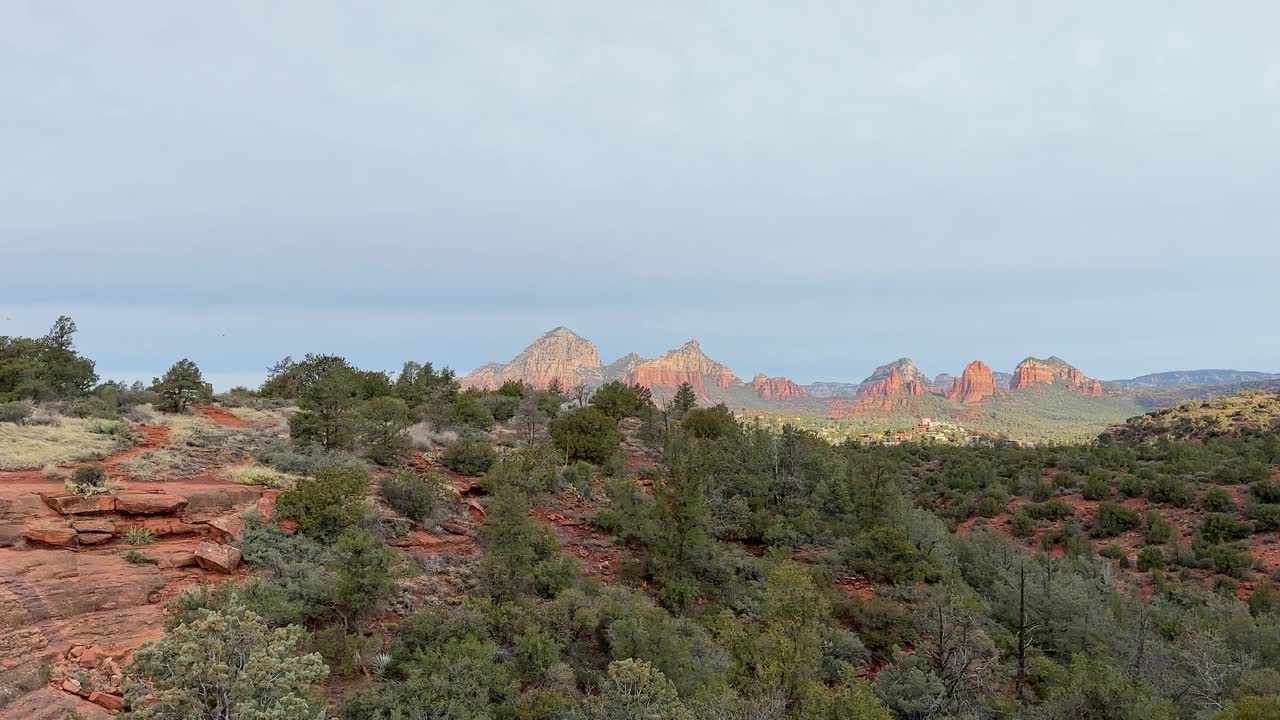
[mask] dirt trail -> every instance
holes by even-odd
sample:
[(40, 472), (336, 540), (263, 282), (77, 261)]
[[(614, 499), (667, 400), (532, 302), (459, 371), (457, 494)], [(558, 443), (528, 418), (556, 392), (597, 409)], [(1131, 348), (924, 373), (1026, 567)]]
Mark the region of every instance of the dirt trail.
[(223, 408), (211, 405), (193, 405), (192, 407), (214, 423), (221, 426), (233, 428), (245, 428), (253, 426), (255, 424), (240, 417)]

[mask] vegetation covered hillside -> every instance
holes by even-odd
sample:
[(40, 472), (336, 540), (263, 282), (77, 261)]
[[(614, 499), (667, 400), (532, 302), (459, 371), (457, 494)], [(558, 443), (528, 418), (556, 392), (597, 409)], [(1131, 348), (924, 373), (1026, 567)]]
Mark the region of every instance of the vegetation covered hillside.
[[(111, 396), (114, 420), (141, 434), (143, 445), (59, 481), (57, 465), (0, 472), (3, 521), (22, 524), (22, 539), (0, 547), (0, 566), (25, 584), (0, 606), (0, 638), (32, 649), (0, 657), (0, 718), (118, 716), (151, 720), (303, 718), (374, 719), (679, 719), (806, 720), (972, 718), (1253, 719), (1280, 714), (1280, 544), (1280, 429), (1258, 419), (1275, 396), (1235, 400), (1233, 430), (1205, 433), (1175, 421), (1157, 433), (1138, 429), (1162, 419), (1136, 420), (1094, 442), (1037, 446), (831, 443), (801, 429), (740, 422), (725, 405), (702, 406), (688, 384), (659, 410), (645, 388), (611, 381), (587, 396), (507, 382), (493, 390), (461, 390), (451, 371), (412, 361), (395, 374), (361, 370), (338, 356), (282, 360), (260, 390), (238, 389), (209, 403), (196, 363), (179, 363), (150, 386)], [(37, 570), (72, 555), (80, 562), (126, 578), (115, 598), (84, 613)], [(4, 423), (18, 437), (34, 429), (30, 417), (63, 415), (81, 403), (106, 403), (107, 391), (80, 387)], [(195, 565), (173, 577), (177, 557), (176, 524), (198, 538)], [(207, 492), (230, 494), (233, 486), (250, 489), (252, 501), (212, 513)], [(1206, 408), (1187, 406), (1170, 415), (1199, 418)], [(90, 632), (115, 633), (85, 645)]]

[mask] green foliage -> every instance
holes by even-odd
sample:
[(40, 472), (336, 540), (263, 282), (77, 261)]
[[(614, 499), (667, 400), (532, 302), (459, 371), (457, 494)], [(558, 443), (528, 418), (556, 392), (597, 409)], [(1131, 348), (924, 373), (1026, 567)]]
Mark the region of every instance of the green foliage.
[(1267, 479), (1255, 482), (1250, 485), (1250, 493), (1255, 500), (1260, 503), (1276, 504), (1280, 504), (1280, 482), (1273, 480)]
[(1163, 570), (1166, 566), (1167, 562), (1163, 552), (1159, 547), (1151, 546), (1143, 548), (1138, 556), (1136, 566), (1139, 571), (1144, 572)]
[(1107, 499), (1110, 494), (1110, 488), (1105, 478), (1100, 476), (1091, 474), (1081, 490), (1081, 493), (1085, 500), (1098, 501)]
[(74, 495), (91, 496), (105, 494), (111, 491), (112, 487), (104, 467), (99, 464), (90, 464), (77, 467), (72, 474), (64, 483), (65, 488)]
[(335, 608), (343, 619), (344, 626), (348, 626), (377, 609), (387, 600), (396, 586), (396, 581), (393, 570), (397, 555), (394, 551), (376, 540), (368, 530), (358, 527), (348, 527), (339, 535), (334, 550), (332, 565), (335, 571), (333, 603)]
[(697, 397), (693, 386), (687, 382), (682, 382), (678, 387), (672, 398), (669, 409), (672, 419), (679, 420), (685, 416), (698, 405)]
[(1266, 696), (1244, 696), (1232, 701), (1228, 702), (1218, 714), (1214, 716), (1214, 720), (1280, 720), (1280, 696), (1274, 695)]
[(1062, 499), (1055, 499), (1042, 502), (1024, 504), (1021, 509), (1033, 518), (1044, 520), (1058, 520), (1072, 515), (1074, 511), (1071, 505)]
[(301, 386), (298, 398), (299, 412), (289, 417), (290, 438), (299, 443), (316, 443), (328, 451), (352, 447), (354, 439), (354, 411), (360, 399), (360, 390), (357, 371), (345, 365), (345, 361), (340, 365), (335, 365)]
[(1150, 688), (1140, 680), (1119, 670), (1110, 658), (1100, 654), (1080, 652), (1073, 655), (1064, 675), (1058, 683), (1043, 689), (1048, 697), (1042, 708), (1043, 717), (1055, 720), (1070, 720), (1074, 718), (1089, 718), (1099, 720), (1173, 720), (1177, 717), (1169, 700), (1155, 697)]
[(449, 424), (460, 428), (484, 431), (491, 429), (494, 424), (494, 417), (491, 411), (481, 401), (477, 393), (468, 391), (459, 394), (450, 406), (447, 417)]
[(442, 460), (446, 467), (453, 471), (472, 476), (482, 475), (490, 469), (497, 457), (496, 453), (490, 444), (478, 438), (470, 436), (464, 436), (455, 440), (448, 445), (443, 453)]
[(648, 720), (693, 720), (693, 716), (681, 702), (673, 684), (658, 670), (648, 663), (641, 660), (626, 659), (610, 663), (599, 694), (588, 699), (574, 716), (574, 720), (635, 720), (641, 718)]
[(616, 419), (593, 406), (564, 414), (551, 423), (550, 433), (557, 448), (564, 452), (570, 461), (583, 461), (599, 464), (618, 452), (621, 435), (617, 428)]
[(0, 402), (0, 422), (5, 422), (18, 424), (22, 424), (32, 415), (34, 408), (29, 402), (23, 401), (13, 401), (9, 402)]
[(137, 565), (142, 564), (146, 564), (150, 561), (145, 555), (137, 550), (132, 549), (125, 552), (122, 556), (125, 561), (131, 564)]
[(124, 537), (124, 541), (129, 545), (135, 546), (150, 545), (155, 542), (155, 535), (148, 529), (140, 527), (129, 528)]
[(171, 412), (182, 412), (193, 402), (206, 401), (212, 399), (212, 386), (205, 382), (201, 371), (192, 360), (183, 358), (172, 365), (163, 376), (154, 379), (150, 389), (159, 395), (161, 400), (156, 408)]
[(334, 355), (319, 355), (308, 353), (301, 362), (295, 361), (290, 357), (285, 357), (268, 369), (268, 378), (259, 391), (260, 395), (267, 398), (298, 399), (314, 384), (334, 369), (355, 370), (345, 359)]
[(366, 453), (369, 458), (380, 465), (390, 465), (408, 449), (407, 429), (415, 423), (416, 419), (407, 403), (400, 398), (387, 396), (378, 396), (365, 401), (357, 407), (355, 421), (357, 432), (366, 449)]
[(77, 330), (75, 323), (68, 317), (61, 315), (43, 338), (28, 338), (0, 335), (0, 402), (23, 400), (34, 400), (38, 401), (78, 397), (89, 391), (97, 379), (92, 361), (82, 357), (75, 351), (72, 337)]
[(628, 417), (647, 417), (655, 410), (650, 390), (640, 385), (629, 385), (620, 381), (611, 381), (596, 389), (589, 402), (590, 406), (617, 422)]
[(139, 647), (129, 668), (130, 687), (127, 694), (130, 710), (121, 717), (137, 720), (279, 720), (320, 716), (320, 706), (311, 691), (328, 673), (321, 656), (296, 654), (304, 633), (298, 626), (270, 630), (255, 613), (235, 605), (221, 611), (199, 610), (190, 621), (172, 627), (163, 639)]
[(1146, 542), (1150, 544), (1162, 544), (1169, 541), (1172, 537), (1173, 529), (1170, 523), (1157, 511), (1148, 511), (1144, 517), (1144, 537)]
[(1231, 494), (1222, 488), (1218, 487), (1211, 487), (1200, 497), (1200, 504), (1201, 508), (1210, 513), (1231, 513), (1237, 510), (1235, 502)]
[(1205, 517), (1199, 531), (1200, 538), (1203, 542), (1214, 544), (1226, 542), (1246, 537), (1253, 530), (1247, 523), (1237, 522), (1233, 516), (1225, 513), (1209, 513)]
[(906, 531), (899, 527), (882, 526), (870, 529), (837, 552), (841, 563), (852, 571), (873, 580), (887, 582), (911, 582), (936, 577), (937, 571), (928, 555), (911, 543)]
[(500, 487), (488, 511), (485, 525), (481, 535), (485, 550), (480, 572), (482, 588), (497, 601), (514, 601), (530, 595), (550, 597), (577, 581), (578, 569), (574, 559), (564, 554), (550, 529), (527, 514), (530, 506), (527, 497), (516, 488)]
[(434, 510), (440, 498), (441, 489), (444, 484), (444, 478), (436, 473), (423, 475), (407, 470), (403, 470), (382, 478), (379, 483), (379, 491), (382, 498), (390, 507), (406, 518), (421, 524)]
[(707, 440), (714, 440), (729, 437), (741, 432), (737, 421), (725, 405), (721, 403), (709, 408), (698, 408), (689, 411), (680, 422), (680, 426), (692, 437)]
[(1190, 504), (1192, 499), (1191, 493), (1186, 481), (1179, 477), (1161, 476), (1152, 481), (1148, 487), (1148, 497), (1151, 502), (1169, 504), (1180, 507), (1184, 507)]
[(1091, 534), (1096, 537), (1112, 537), (1139, 527), (1142, 523), (1142, 517), (1138, 511), (1113, 502), (1103, 502), (1098, 505), (1098, 518), (1096, 526), (1091, 530)]
[(367, 500), (369, 482), (368, 472), (359, 468), (329, 466), (318, 469), (312, 477), (301, 478), (293, 488), (282, 493), (277, 499), (277, 511), (281, 517), (297, 521), (302, 532), (326, 541), (334, 541), (345, 529), (367, 523), (370, 512)]

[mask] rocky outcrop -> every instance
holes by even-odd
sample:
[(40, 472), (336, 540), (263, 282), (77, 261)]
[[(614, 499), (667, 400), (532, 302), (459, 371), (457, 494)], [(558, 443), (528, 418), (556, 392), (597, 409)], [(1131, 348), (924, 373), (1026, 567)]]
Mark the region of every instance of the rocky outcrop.
[(1021, 390), (1044, 384), (1064, 383), (1081, 393), (1090, 396), (1099, 397), (1104, 393), (1101, 381), (1089, 377), (1060, 358), (1052, 355), (1049, 359), (1027, 358), (1016, 367), (1010, 385), (1011, 390)]
[(603, 381), (608, 382), (626, 379), (635, 368), (649, 361), (649, 360), (635, 353), (629, 353), (604, 368), (603, 373)]
[(51, 508), (63, 515), (85, 515), (109, 513), (116, 509), (116, 497), (109, 495), (100, 495), (87, 497), (79, 495), (51, 495), (42, 497), (46, 504)]
[(995, 392), (995, 381), (990, 367), (981, 361), (975, 360), (965, 367), (961, 377), (954, 380), (951, 388), (947, 395), (948, 399), (968, 405), (977, 404), (987, 397), (993, 396)]
[(675, 388), (687, 381), (701, 398), (707, 398), (708, 387), (716, 387), (723, 391), (737, 385), (742, 385), (742, 381), (726, 366), (711, 359), (703, 352), (697, 340), (690, 340), (679, 348), (665, 353), (658, 358), (635, 367), (625, 380), (631, 384), (638, 384), (650, 389)]
[(115, 508), (118, 513), (137, 515), (150, 515), (173, 514), (180, 511), (186, 507), (188, 503), (187, 498), (167, 493), (122, 493), (116, 496)]
[(806, 393), (804, 389), (792, 381), (784, 377), (768, 377), (762, 374), (757, 374), (752, 380), (752, 386), (762, 401), (785, 401), (805, 397)]
[(925, 394), (930, 381), (914, 364), (910, 358), (901, 358), (893, 362), (879, 367), (860, 384), (857, 396), (860, 402), (888, 409), (901, 404), (902, 399), (921, 396)]
[(56, 547), (74, 547), (77, 543), (77, 531), (69, 526), (65, 521), (43, 521), (28, 527), (22, 536), (29, 542)]
[(604, 368), (598, 352), (592, 343), (565, 327), (557, 327), (540, 337), (504, 366), (494, 363), (483, 366), (459, 381), (463, 388), (473, 387), (489, 390), (496, 389), (507, 381), (517, 381), (539, 388), (546, 388), (554, 379), (566, 390), (581, 383), (597, 384), (602, 381)]
[(822, 399), (839, 398), (854, 398), (857, 394), (859, 384), (840, 382), (816, 382), (805, 386), (804, 389), (809, 397)]
[(202, 542), (196, 547), (195, 554), (196, 562), (204, 569), (228, 574), (233, 572), (239, 565), (241, 558), (240, 550), (230, 546), (217, 544), (212, 542)]

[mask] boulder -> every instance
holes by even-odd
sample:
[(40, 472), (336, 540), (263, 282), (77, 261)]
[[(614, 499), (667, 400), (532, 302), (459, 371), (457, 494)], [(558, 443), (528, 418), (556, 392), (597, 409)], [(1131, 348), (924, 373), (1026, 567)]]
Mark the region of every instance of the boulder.
[(119, 712), (124, 710), (125, 706), (124, 700), (119, 696), (97, 691), (92, 691), (88, 697), (89, 702), (93, 703), (114, 712)]
[(207, 523), (211, 530), (210, 535), (211, 540), (220, 543), (226, 543), (243, 539), (244, 531), (244, 520), (238, 515), (229, 515), (216, 518)]
[(195, 558), (200, 567), (210, 570), (229, 574), (238, 567), (241, 557), (240, 551), (234, 547), (208, 542), (200, 542), (195, 551)]
[(30, 542), (59, 547), (74, 547), (77, 543), (77, 534), (75, 530), (65, 524), (59, 524), (44, 522), (28, 527), (22, 536)]
[(119, 513), (138, 515), (172, 514), (180, 511), (186, 507), (188, 503), (187, 498), (167, 493), (122, 493), (116, 496), (115, 508)]
[(62, 515), (100, 514), (113, 512), (116, 508), (116, 497), (109, 495), (85, 496), (68, 494), (62, 495), (44, 496), (43, 499), (48, 506)]

